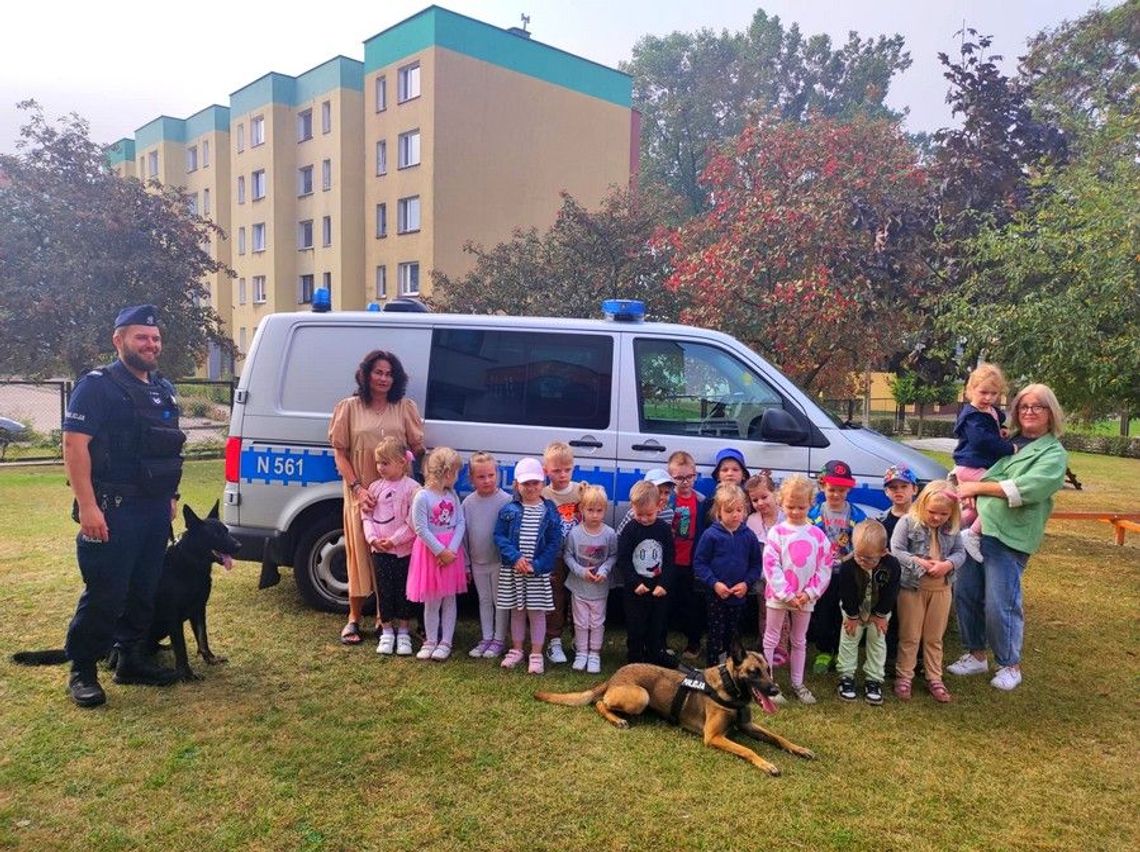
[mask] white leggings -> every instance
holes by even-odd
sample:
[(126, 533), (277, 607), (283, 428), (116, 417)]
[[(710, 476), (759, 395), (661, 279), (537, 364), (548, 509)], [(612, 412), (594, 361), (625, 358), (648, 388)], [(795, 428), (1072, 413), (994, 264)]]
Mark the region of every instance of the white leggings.
[(426, 642), (451, 645), (453, 640), (457, 617), (456, 595), (448, 595), (441, 598), (427, 598), (424, 603), (424, 622), (426, 637)]
[(507, 610), (498, 609), (494, 606), (498, 588), (498, 565), (489, 566), (486, 571), (482, 565), (472, 564), (472, 576), (478, 597), (481, 632), (481, 638), (486, 641), (494, 639), (505, 643), (509, 614)]

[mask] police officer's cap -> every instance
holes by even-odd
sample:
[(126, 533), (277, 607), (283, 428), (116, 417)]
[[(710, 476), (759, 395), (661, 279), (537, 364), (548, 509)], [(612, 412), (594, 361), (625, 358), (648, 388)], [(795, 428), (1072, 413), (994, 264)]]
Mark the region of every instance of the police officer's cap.
[(131, 325), (158, 326), (158, 309), (153, 305), (145, 304), (127, 307), (121, 310), (117, 316), (114, 327), (118, 328)]

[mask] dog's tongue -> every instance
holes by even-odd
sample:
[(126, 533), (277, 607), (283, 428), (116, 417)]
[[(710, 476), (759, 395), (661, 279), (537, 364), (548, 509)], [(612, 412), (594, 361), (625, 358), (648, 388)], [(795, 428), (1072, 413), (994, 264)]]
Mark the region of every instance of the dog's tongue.
[(769, 715), (777, 713), (777, 709), (774, 703), (770, 697), (762, 693), (758, 690), (754, 690), (754, 696), (764, 712)]
[(226, 571), (232, 570), (233, 565), (233, 559), (231, 555), (227, 554), (220, 554), (215, 552), (215, 555)]

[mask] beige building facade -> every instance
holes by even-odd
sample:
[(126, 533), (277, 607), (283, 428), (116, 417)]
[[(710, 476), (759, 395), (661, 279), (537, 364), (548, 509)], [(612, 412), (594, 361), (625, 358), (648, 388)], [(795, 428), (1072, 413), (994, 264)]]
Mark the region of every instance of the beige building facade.
[(430, 293), (432, 269), (460, 276), (473, 266), (473, 257), (462, 250), (467, 241), (490, 245), (509, 239), (514, 228), (551, 226), (565, 191), (590, 208), (613, 186), (627, 187), (637, 168), (637, 115), (631, 108), (632, 82), (628, 75), (535, 41), (522, 30), (500, 28), (432, 6), (364, 41), (364, 62), (338, 56), (297, 77), (272, 72), (231, 93), (229, 107), (212, 106), (187, 119), (158, 118), (108, 148), (108, 162), (119, 175), (184, 187), (196, 209), (226, 231), (213, 248), (237, 275), (209, 281), (211, 297), (241, 353), (247, 349), (260, 318), (268, 313), (310, 309), (315, 291), (328, 289), (333, 310), (350, 310)]

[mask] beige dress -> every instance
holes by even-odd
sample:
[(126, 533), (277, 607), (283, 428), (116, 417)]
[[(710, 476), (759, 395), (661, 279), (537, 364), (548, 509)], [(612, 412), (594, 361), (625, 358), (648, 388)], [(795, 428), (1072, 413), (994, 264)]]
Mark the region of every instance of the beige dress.
[[(414, 401), (406, 397), (378, 412), (367, 407), (359, 397), (352, 396), (337, 403), (330, 422), (329, 437), (331, 447), (346, 452), (357, 476), (365, 488), (378, 477), (373, 452), (380, 440), (385, 437), (397, 437), (410, 449), (417, 452), (423, 448), (424, 434), (423, 420)], [(345, 534), (347, 576), (350, 597), (366, 597), (373, 592), (373, 578), (369, 548), (364, 536), (359, 503), (351, 493), (348, 483), (343, 482), (344, 503), (343, 521)]]

